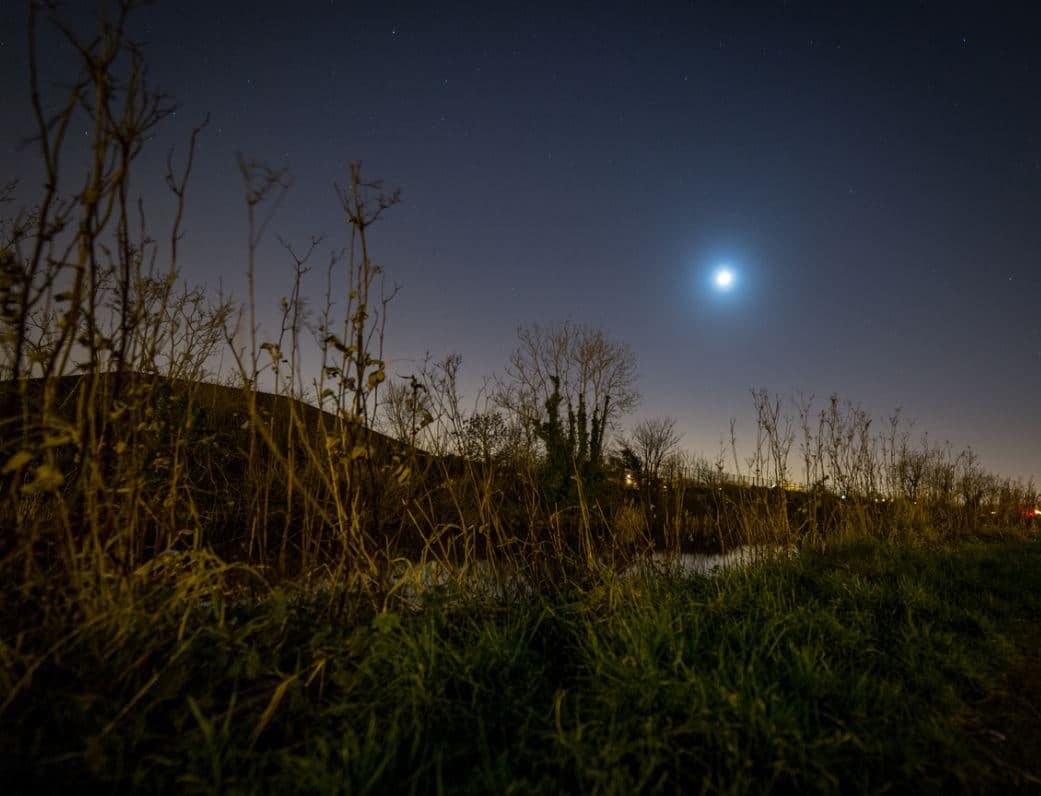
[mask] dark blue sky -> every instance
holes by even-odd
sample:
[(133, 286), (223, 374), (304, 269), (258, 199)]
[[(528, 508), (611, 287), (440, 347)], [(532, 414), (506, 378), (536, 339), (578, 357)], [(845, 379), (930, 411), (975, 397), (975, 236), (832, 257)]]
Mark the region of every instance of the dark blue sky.
[[(1041, 477), (1041, 17), (1027, 4), (892, 3), (841, 11), (835, 3), (685, 4), (441, 4), (327, 2), (159, 3), (138, 13), (132, 30), (145, 43), (154, 81), (182, 103), (142, 169), (141, 191), (156, 196), (165, 148), (183, 143), (190, 126), (209, 114), (189, 201), (183, 270), (189, 280), (243, 291), (245, 229), (236, 151), (289, 167), (296, 181), (272, 229), (300, 246), (319, 233), (339, 247), (347, 238), (331, 183), (344, 180), (350, 159), (403, 191), (403, 199), (374, 233), (376, 259), (404, 289), (393, 304), (387, 341), (393, 372), (407, 374), (422, 352), (463, 354), (465, 383), (472, 395), (483, 378), (502, 371), (518, 324), (569, 319), (602, 325), (637, 353), (643, 402), (631, 420), (668, 414), (677, 417), (687, 447), (713, 457), (734, 416), (744, 440), (754, 434), (750, 387), (848, 397), (882, 419), (897, 406), (935, 441), (974, 447), (988, 467), (1007, 475)], [(22, 195), (33, 195), (33, 172), (20, 142), (31, 130), (25, 78), (24, 7), (11, 2), (0, 9), (0, 72), (5, 100), (0, 109), (0, 177), (23, 176)], [(261, 300), (273, 314), (290, 285), (288, 260), (274, 244), (262, 252)], [(724, 297), (710, 290), (708, 275), (721, 261), (736, 268), (739, 283)]]

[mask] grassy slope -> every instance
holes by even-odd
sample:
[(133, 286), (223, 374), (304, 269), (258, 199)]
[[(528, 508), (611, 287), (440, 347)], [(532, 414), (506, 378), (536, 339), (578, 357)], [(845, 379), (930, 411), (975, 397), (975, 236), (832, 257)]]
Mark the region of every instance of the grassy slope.
[[(1041, 614), (1041, 541), (1010, 539), (927, 551), (859, 541), (714, 580), (659, 578), (608, 581), (580, 593), (527, 598), (509, 605), (443, 598), (419, 612), (401, 610), (349, 622), (330, 618), (328, 596), (307, 600), (278, 591), (254, 607), (238, 608), (182, 596), (171, 586), (157, 591), (116, 620), (84, 630), (60, 655), (47, 658), (0, 718), (5, 779), (55, 789), (63, 782), (79, 789), (105, 782), (154, 791), (380, 792), (394, 790), (633, 792), (900, 791), (994, 790), (1038, 776), (1037, 692), (1015, 693), (1038, 684), (1034, 662), (1041, 637), (1032, 621)], [(48, 627), (39, 638), (5, 639), (6, 675), (13, 676), (62, 631)]]

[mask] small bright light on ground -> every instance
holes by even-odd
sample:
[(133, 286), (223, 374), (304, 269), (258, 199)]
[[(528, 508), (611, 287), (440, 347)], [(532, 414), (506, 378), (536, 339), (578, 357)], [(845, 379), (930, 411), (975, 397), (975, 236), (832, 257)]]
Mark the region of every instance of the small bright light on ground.
[(723, 268), (716, 272), (714, 281), (715, 281), (716, 286), (722, 289), (727, 289), (732, 285), (734, 278), (733, 272), (729, 269)]

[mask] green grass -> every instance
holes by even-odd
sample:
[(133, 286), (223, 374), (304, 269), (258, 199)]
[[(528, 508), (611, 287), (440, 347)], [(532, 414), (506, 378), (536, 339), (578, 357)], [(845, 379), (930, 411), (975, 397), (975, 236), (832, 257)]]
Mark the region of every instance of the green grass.
[[(587, 588), (499, 603), (439, 592), (420, 610), (334, 612), (338, 600), (279, 589), (252, 603), (177, 594), (175, 580), (142, 596), (118, 618), (78, 627), (50, 626), (4, 642), (4, 695), (15, 695), (0, 718), (5, 781), (48, 790), (109, 788), (159, 792), (706, 792), (710, 793), (998, 790), (1003, 784), (1026, 783), (1022, 751), (1036, 741), (1005, 686), (1024, 665), (1023, 645), (1040, 640), (1030, 621), (1041, 613), (1041, 541), (1017, 538), (925, 550), (860, 540), (713, 579), (605, 577)], [(77, 634), (41, 661), (36, 656), (72, 630)], [(993, 728), (1013, 726), (1019, 734), (1001, 741)], [(34, 661), (40, 664), (16, 691), (15, 684)]]

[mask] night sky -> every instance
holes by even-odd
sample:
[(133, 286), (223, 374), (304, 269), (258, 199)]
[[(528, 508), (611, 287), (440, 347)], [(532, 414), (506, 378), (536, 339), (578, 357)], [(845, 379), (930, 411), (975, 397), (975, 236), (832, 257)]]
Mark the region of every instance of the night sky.
[[(468, 398), (487, 377), (502, 373), (519, 324), (572, 320), (601, 326), (636, 352), (643, 402), (628, 422), (665, 415), (676, 416), (687, 449), (714, 458), (734, 416), (740, 442), (755, 435), (750, 387), (846, 397), (874, 414), (880, 426), (896, 406), (935, 442), (973, 448), (989, 470), (1041, 481), (1041, 13), (1032, 4), (864, 3), (854, 12), (831, 3), (689, 4), (469, 4), (365, 2), (160, 2), (136, 15), (132, 33), (145, 44), (153, 81), (182, 103), (143, 161), (138, 186), (162, 218), (161, 176), (167, 147), (183, 152), (188, 130), (209, 114), (189, 197), (182, 269), (187, 280), (244, 294), (246, 228), (236, 152), (289, 167), (295, 181), (261, 254), (258, 295), (269, 320), (290, 287), (291, 269), (273, 234), (304, 248), (311, 235), (328, 235), (311, 287), (318, 301), (326, 252), (348, 240), (332, 184), (345, 181), (351, 159), (402, 192), (403, 200), (373, 231), (374, 258), (403, 289), (391, 308), (387, 342), (391, 374), (407, 375), (424, 352), (461, 354)], [(24, 3), (0, 6), (0, 181), (21, 176), (20, 200), (39, 195), (34, 151), (21, 143), (32, 131), (27, 85)], [(711, 274), (724, 263), (736, 274), (729, 292), (715, 290)], [(47, 74), (68, 75), (69, 58), (51, 54)]]

